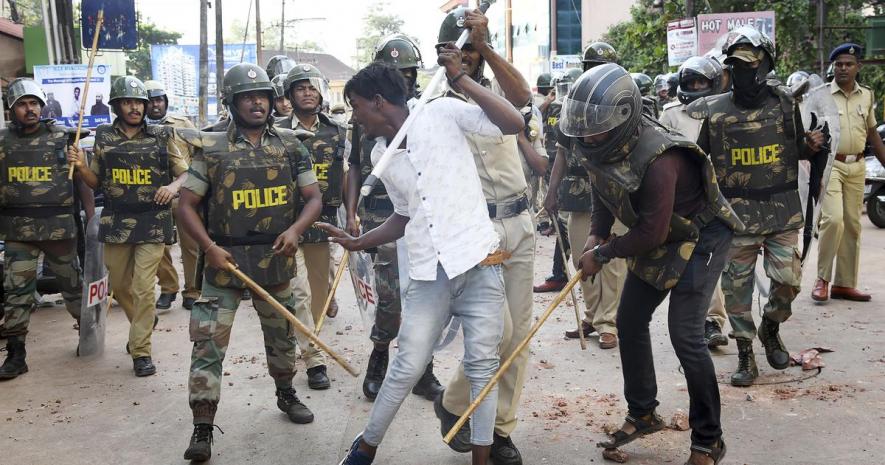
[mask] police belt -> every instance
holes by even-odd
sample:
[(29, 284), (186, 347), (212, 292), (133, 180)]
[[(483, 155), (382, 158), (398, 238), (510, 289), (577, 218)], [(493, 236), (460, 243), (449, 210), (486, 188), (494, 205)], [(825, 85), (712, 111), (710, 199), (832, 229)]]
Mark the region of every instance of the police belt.
[(272, 244), (280, 234), (263, 233), (249, 231), (246, 236), (232, 236), (209, 234), (210, 239), (220, 246), (227, 247), (255, 245), (261, 245)]
[(490, 219), (503, 219), (517, 216), (528, 208), (528, 197), (524, 194), (520, 197), (511, 201), (494, 204), (487, 204)]
[(41, 218), (45, 218), (62, 215), (70, 214), (74, 214), (73, 206), (37, 206), (35, 207), (3, 207), (0, 210), (0, 216), (15, 217)]
[(113, 202), (105, 199), (104, 209), (111, 213), (132, 214), (138, 214), (171, 209), (171, 203), (169, 204), (162, 205), (154, 203), (140, 203), (136, 204), (120, 203)]
[(368, 197), (364, 199), (364, 206), (367, 211), (393, 211), (394, 209), (392, 202), (389, 198), (384, 198)]
[(794, 180), (783, 184), (762, 188), (754, 188), (726, 187), (720, 186), (720, 190), (725, 197), (730, 199), (735, 198), (739, 198), (760, 201), (769, 201), (774, 194), (785, 192), (798, 189), (798, 181)]
[(691, 220), (694, 225), (700, 230), (715, 219), (717, 218), (719, 212), (718, 205), (714, 203), (709, 203), (707, 207), (699, 213), (695, 215)]

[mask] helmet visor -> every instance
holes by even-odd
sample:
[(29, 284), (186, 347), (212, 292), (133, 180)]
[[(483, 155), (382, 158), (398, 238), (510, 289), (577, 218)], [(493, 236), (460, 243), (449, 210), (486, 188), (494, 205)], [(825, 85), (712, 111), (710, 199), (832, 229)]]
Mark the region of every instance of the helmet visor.
[(560, 129), (566, 136), (575, 137), (593, 136), (607, 132), (620, 126), (631, 118), (633, 110), (628, 102), (610, 105), (604, 104), (596, 104), (567, 97), (563, 100), (562, 114), (559, 121)]
[(297, 88), (301, 86), (308, 85), (313, 89), (319, 93), (323, 101), (328, 102), (330, 94), (328, 83), (324, 79), (317, 77), (310, 77), (305, 79), (301, 79), (297, 81), (292, 82), (289, 89), (290, 94), (293, 89)]
[(556, 97), (555, 101), (561, 104), (567, 96), (570, 90), (573, 83), (569, 81), (564, 82), (558, 82), (555, 87)]

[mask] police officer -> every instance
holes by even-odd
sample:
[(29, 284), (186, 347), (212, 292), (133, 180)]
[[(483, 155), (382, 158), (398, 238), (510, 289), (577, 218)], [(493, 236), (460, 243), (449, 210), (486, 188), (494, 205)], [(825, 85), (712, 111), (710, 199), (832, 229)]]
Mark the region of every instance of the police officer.
[(277, 76), (281, 75), (285, 77), (290, 70), (295, 67), (296, 63), (294, 60), (285, 55), (275, 55), (268, 60), (265, 70), (268, 76), (272, 81)]
[[(294, 313), (294, 300), (289, 283), (295, 273), (295, 258), (299, 238), (318, 217), (321, 209), (321, 196), (307, 150), (291, 130), (274, 127), (271, 115), (273, 89), (266, 72), (254, 64), (240, 63), (228, 70), (223, 79), (223, 101), (233, 118), (227, 132), (180, 132), (181, 137), (195, 147), (189, 180), (182, 191), (178, 222), (198, 243), (204, 254), (206, 267), (202, 274), (202, 294), (192, 310), (190, 336), (194, 344), (189, 375), (190, 403), (193, 414), (194, 431), (184, 459), (205, 462), (211, 455), (212, 430), (220, 393), (223, 360), (229, 341), (231, 328), (245, 285), (224, 269), (233, 263)], [(298, 398), (291, 382), (295, 373), (296, 345), (291, 325), (266, 302), (255, 298), (254, 306), (261, 323), (268, 360), (268, 370), (276, 385), (277, 406), (295, 423), (311, 423), (315, 416)], [(303, 205), (298, 215), (299, 197)], [(204, 211), (202, 221), (197, 211)]]
[(747, 228), (732, 240), (729, 262), (721, 279), (725, 305), (739, 350), (739, 365), (731, 379), (734, 386), (750, 386), (758, 375), (752, 345), (757, 330), (752, 317), (752, 300), (756, 259), (762, 248), (766, 272), (771, 280), (770, 295), (757, 333), (765, 348), (768, 364), (781, 371), (789, 366), (789, 355), (779, 336), (779, 325), (791, 316), (791, 303), (799, 293), (801, 278), (801, 265), (798, 253), (798, 231), (804, 224), (797, 183), (799, 159), (809, 157), (819, 150), (823, 137), (819, 130), (808, 134), (804, 130), (799, 109), (788, 89), (770, 85), (766, 77), (775, 65), (774, 45), (766, 35), (751, 27), (743, 27), (730, 32), (723, 47), (725, 63), (732, 66), (733, 91), (699, 99), (688, 106), (690, 116), (703, 121), (697, 143), (710, 154), (722, 192)]
[[(527, 185), (524, 176), (517, 137), (490, 138), (468, 135), (467, 139), (474, 157), (491, 218), (501, 240), (501, 248), (511, 255), (502, 265), (507, 308), (504, 313), (505, 327), (500, 349), (501, 359), (508, 357), (528, 332), (532, 321), (532, 283), (534, 272), (534, 225), (528, 209)], [(465, 27), (470, 29), (469, 39), (462, 49), (462, 79), (470, 79), (496, 91), (528, 117), (532, 95), (528, 84), (517, 69), (494, 51), (489, 44), (488, 19), (479, 11), (461, 7), (450, 12), (443, 21), (438, 36), (438, 46), (458, 39)], [(519, 401), (525, 380), (529, 354), (523, 350), (502, 377), (499, 386), (497, 415), (491, 457), (497, 465), (522, 464), (521, 456), (510, 436), (516, 426)], [(441, 430), (444, 435), (457, 419), (455, 415), (464, 412), (470, 403), (470, 385), (461, 367), (443, 393), (435, 402), (435, 411), (441, 422)], [(465, 452), (470, 450), (468, 427), (464, 427), (449, 445), (455, 450)], [(457, 85), (451, 86), (444, 95), (470, 102), (468, 98), (457, 91)], [(493, 71), (496, 81), (491, 81), (482, 76), (486, 65)]]
[(274, 101), (273, 105), (274, 109), (273, 116), (280, 119), (291, 116), (292, 110), (291, 102), (289, 100), (286, 95), (284, 82), (286, 78), (286, 74), (279, 74), (271, 79), (274, 90)]
[(55, 125), (54, 121), (39, 119), (47, 100), (43, 91), (32, 79), (20, 78), (9, 84), (7, 98), (11, 119), (8, 128), (0, 129), (0, 240), (5, 241), (4, 284), (5, 299), (3, 305), (5, 316), (6, 358), (0, 369), (0, 380), (11, 379), (27, 372), (25, 341), (28, 330), (30, 315), (36, 304), (35, 300), (38, 258), (44, 253), (44, 262), (54, 274), (63, 296), (67, 310), (75, 320), (79, 321), (81, 306), (82, 278), (76, 247), (77, 228), (75, 222), (74, 187), (83, 184), (79, 179), (74, 184), (66, 178), (68, 170), (64, 152), (72, 137), (71, 130)]
[[(388, 243), (377, 247), (373, 253), (373, 269), (375, 278), (376, 304), (375, 320), (370, 335), (374, 348), (370, 355), (362, 388), (367, 399), (374, 401), (384, 380), (389, 360), (389, 344), (398, 336), (401, 317), (401, 308), (398, 259), (395, 243)], [(351, 135), (351, 151), (348, 158), (350, 168), (346, 175), (345, 204), (348, 232), (357, 237), (360, 233), (360, 226), (365, 232), (377, 228), (393, 214), (393, 206), (382, 183), (377, 183), (370, 194), (364, 198), (359, 215), (361, 225), (357, 225), (357, 205), (360, 187), (373, 169), (371, 155), (375, 142), (365, 137), (359, 125), (354, 125)], [(408, 99), (418, 98), (417, 81), (417, 70), (423, 66), (420, 50), (406, 35), (393, 34), (383, 38), (376, 47), (373, 61), (388, 64), (397, 68), (406, 81)], [(433, 371), (433, 360), (431, 360), (412, 392), (432, 401), (443, 389)]]
[[(588, 237), (591, 227), (591, 187), (584, 167), (577, 154), (569, 152), (566, 146), (560, 148), (553, 167), (548, 195), (545, 204), (548, 211), (568, 211), (568, 230), (573, 263), (577, 266), (581, 251)], [(603, 349), (611, 349), (617, 347), (616, 311), (627, 268), (625, 260), (617, 259), (608, 265), (595, 281), (582, 281), (581, 288), (585, 303), (585, 316), (580, 328), (565, 333), (567, 338), (576, 338), (580, 336), (578, 331), (583, 331), (585, 337), (596, 331), (599, 336), (598, 346)], [(616, 52), (608, 43), (596, 42), (588, 45), (584, 53), (584, 62), (583, 66), (585, 71), (606, 63), (616, 63), (618, 58)], [(618, 222), (614, 227), (615, 234), (622, 235), (627, 231), (624, 225)]]
[[(321, 104), (328, 96), (328, 85), (326, 79), (316, 67), (308, 64), (296, 64), (288, 73), (284, 81), (284, 89), (293, 109), (291, 116), (275, 122), (278, 127), (311, 132), (312, 136), (301, 138), (311, 155), (312, 165), (322, 193), (323, 207), (320, 221), (337, 225), (337, 210), (343, 199), (346, 128), (336, 123), (321, 111)], [(326, 233), (313, 226), (306, 230), (302, 239), (301, 249), (305, 259), (311, 298), (310, 308), (314, 321), (318, 321), (330, 291), (329, 275), (331, 251)], [(331, 386), (324, 363), (308, 368), (308, 382), (312, 389), (326, 389)]]
[[(628, 412), (624, 426), (598, 447), (613, 448), (664, 428), (665, 423), (655, 411), (658, 404), (649, 323), (656, 308), (669, 295), (668, 323), (670, 338), (685, 374), (690, 401), (691, 451), (688, 465), (718, 464), (725, 452), (720, 423), (720, 402), (715, 371), (709, 352), (702, 342), (703, 321), (716, 280), (723, 267), (733, 229), (742, 226), (719, 192), (709, 159), (696, 145), (642, 114), (640, 92), (626, 71), (615, 64), (603, 64), (585, 72), (572, 88), (564, 104), (560, 124), (560, 144), (579, 156), (591, 179), (593, 214), (592, 230), (579, 263), (586, 279), (600, 272), (616, 257), (631, 257), (618, 312), (617, 326), (621, 337), (620, 354)], [(611, 236), (611, 227), (617, 217), (631, 229), (622, 236)]]
[[(148, 124), (158, 124), (178, 128), (193, 129), (194, 125), (185, 117), (168, 113), (168, 96), (163, 84), (159, 81), (149, 80), (144, 83), (147, 90), (149, 99), (147, 115)], [(190, 311), (194, 303), (199, 296), (199, 291), (195, 283), (196, 263), (199, 251), (197, 245), (191, 237), (178, 228), (177, 232), (181, 253), (185, 285), (185, 289), (182, 293), (183, 300), (182, 307)], [(156, 304), (157, 310), (169, 310), (179, 290), (179, 280), (178, 273), (173, 264), (171, 254), (172, 246), (167, 246), (159, 266), (157, 275), (161, 292)], [(191, 146), (184, 143), (177, 143), (180, 154), (184, 157), (185, 163), (190, 164), (191, 158)], [(177, 209), (178, 203), (175, 199), (172, 204), (173, 214)]]
[(652, 92), (654, 85), (652, 79), (647, 74), (641, 73), (631, 73), (631, 77), (637, 85), (642, 96), (643, 108), (649, 115), (655, 118), (659, 118), (659, 112)]
[(146, 124), (149, 97), (145, 85), (135, 77), (125, 76), (113, 81), (109, 101), (116, 117), (113, 123), (99, 126), (95, 134), (94, 156), (88, 166), (81, 151), (73, 146), (68, 152), (69, 160), (75, 165), (78, 176), (94, 190), (100, 189), (105, 198), (99, 226), (99, 240), (104, 243), (104, 258), (115, 299), (123, 308), (131, 324), (127, 349), (132, 357), (136, 376), (149, 376), (157, 371), (151, 360), (151, 335), (155, 320), (154, 292), (155, 278), (167, 245), (174, 243), (173, 222), (170, 204), (187, 175), (187, 164), (172, 136), (172, 127)]
[[(718, 62), (711, 58), (697, 56), (690, 58), (683, 63), (678, 71), (679, 79), (679, 85), (677, 91), (677, 101), (665, 105), (664, 110), (660, 118), (661, 123), (669, 128), (678, 132), (691, 141), (697, 141), (701, 125), (700, 121), (691, 117), (686, 110), (688, 104), (702, 97), (718, 94), (721, 87), (722, 69)], [(721, 288), (717, 283), (705, 323), (705, 341), (710, 348), (727, 345), (728, 339), (722, 333), (727, 318)]]

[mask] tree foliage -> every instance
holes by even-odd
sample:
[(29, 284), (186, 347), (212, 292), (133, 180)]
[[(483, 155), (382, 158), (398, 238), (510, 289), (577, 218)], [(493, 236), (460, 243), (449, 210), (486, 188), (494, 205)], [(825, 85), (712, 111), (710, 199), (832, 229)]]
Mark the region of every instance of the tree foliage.
[(135, 76), (142, 80), (151, 79), (151, 62), (150, 45), (173, 45), (178, 43), (178, 39), (183, 35), (181, 33), (163, 30), (150, 22), (142, 21), (140, 14), (139, 16), (137, 49), (126, 52), (127, 60), (127, 74)]
[(380, 39), (390, 34), (400, 32), (404, 22), (398, 15), (385, 12), (392, 10), (386, 1), (380, 0), (370, 6), (368, 12), (364, 17), (363, 35), (357, 40), (357, 55), (355, 59), (358, 69), (368, 64), (373, 60), (375, 48)]
[[(667, 66), (666, 29), (667, 22), (698, 14), (774, 10), (775, 16), (777, 74), (784, 79), (794, 71), (801, 70), (818, 73), (820, 52), (817, 33), (818, 16), (817, 1), (813, 0), (695, 0), (695, 10), (689, 15), (685, 10), (685, 0), (665, 0), (663, 12), (652, 8), (652, 0), (639, 0), (631, 9), (631, 20), (614, 25), (603, 38), (618, 50), (623, 66), (631, 71), (642, 72), (652, 75), (677, 70)], [(864, 0), (824, 0), (827, 28), (824, 35), (823, 57), (826, 68), (829, 52), (838, 44), (849, 41), (865, 44), (865, 30), (850, 28), (865, 25), (864, 11), (882, 15), (883, 7)], [(878, 96), (885, 96), (885, 69), (878, 65), (867, 64), (861, 71), (862, 81), (873, 88)]]

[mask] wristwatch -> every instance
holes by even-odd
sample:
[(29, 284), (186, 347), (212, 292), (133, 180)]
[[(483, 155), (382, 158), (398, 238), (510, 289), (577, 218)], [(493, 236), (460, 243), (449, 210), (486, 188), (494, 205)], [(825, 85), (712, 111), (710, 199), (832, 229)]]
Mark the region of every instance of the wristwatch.
[(602, 255), (599, 251), (601, 244), (597, 245), (591, 250), (593, 259), (596, 262), (601, 265), (603, 265), (611, 261), (612, 258)]

